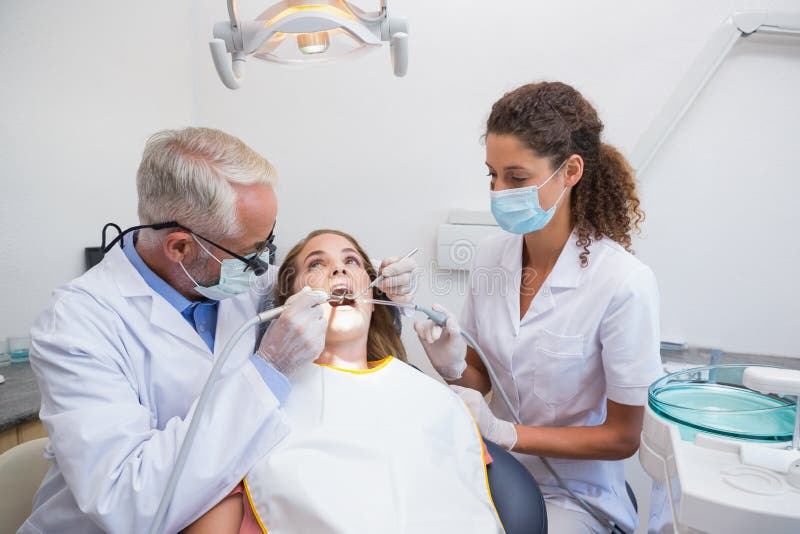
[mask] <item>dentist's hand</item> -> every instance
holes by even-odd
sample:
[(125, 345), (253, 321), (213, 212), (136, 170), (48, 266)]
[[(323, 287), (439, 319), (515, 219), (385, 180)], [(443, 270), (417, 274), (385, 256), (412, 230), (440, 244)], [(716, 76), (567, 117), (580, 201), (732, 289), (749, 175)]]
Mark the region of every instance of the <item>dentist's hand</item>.
[(410, 303), (413, 299), (414, 288), (413, 283), (413, 274), (418, 265), (413, 258), (400, 259), (399, 257), (394, 257), (383, 260), (378, 271), (386, 277), (376, 287), (384, 292), (390, 300), (400, 303)]
[(455, 385), (449, 386), (467, 405), (472, 413), (475, 420), (483, 437), (511, 451), (517, 440), (517, 432), (514, 424), (510, 422), (497, 418), (491, 411), (482, 394), (476, 390)]
[(447, 318), (444, 328), (438, 326), (429, 319), (422, 320), (415, 322), (414, 328), (432, 365), (445, 380), (456, 380), (460, 378), (467, 366), (466, 359), (467, 345), (461, 334), (460, 328), (454, 315), (443, 307), (435, 303), (431, 309), (445, 314)]
[(287, 308), (278, 319), (272, 322), (263, 337), (256, 353), (288, 378), (302, 366), (315, 360), (323, 350), (328, 322), (325, 318), (320, 304), (327, 300), (327, 294), (321, 291), (314, 291), (305, 286), (301, 291), (290, 297), (286, 303)]

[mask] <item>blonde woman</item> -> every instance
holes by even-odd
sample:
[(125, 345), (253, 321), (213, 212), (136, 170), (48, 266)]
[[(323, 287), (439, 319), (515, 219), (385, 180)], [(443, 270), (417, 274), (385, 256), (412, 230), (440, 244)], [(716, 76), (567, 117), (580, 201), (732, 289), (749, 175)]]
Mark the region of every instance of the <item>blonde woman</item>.
[[(405, 352), (387, 307), (367, 303), (345, 302), (340, 305), (322, 304), (328, 323), (324, 349), (314, 363), (292, 376), (292, 392), (284, 407), (293, 428), (288, 437), (253, 467), (240, 488), (190, 526), (187, 532), (315, 532), (384, 532), (488, 533), (504, 531), (489, 493), (481, 438), (465, 404), (446, 387), (405, 363)], [(305, 286), (335, 294), (359, 294), (377, 275), (365, 252), (351, 236), (339, 231), (318, 229), (291, 249), (278, 274), (276, 301), (279, 306)], [(384, 298), (380, 291), (371, 291), (367, 298)]]

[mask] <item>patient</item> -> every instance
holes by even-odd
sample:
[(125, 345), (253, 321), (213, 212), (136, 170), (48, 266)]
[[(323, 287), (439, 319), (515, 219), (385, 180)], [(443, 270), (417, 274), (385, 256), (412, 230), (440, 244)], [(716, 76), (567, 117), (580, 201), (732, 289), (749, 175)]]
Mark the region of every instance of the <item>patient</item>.
[[(323, 305), (329, 320), (325, 346), (315, 363), (292, 376), (292, 391), (283, 408), (293, 427), (289, 435), (254, 466), (238, 488), (189, 527), (186, 532), (352, 533), (371, 532), (491, 533), (503, 531), (489, 494), (481, 438), (466, 406), (450, 389), (405, 363), (405, 353), (388, 307), (349, 301)], [(318, 230), (308, 235), (290, 251), (278, 273), (276, 300), (278, 305), (305, 286), (335, 294), (359, 294), (377, 274), (364, 251), (351, 236), (335, 230)], [(370, 298), (386, 298), (375, 289), (364, 296)]]

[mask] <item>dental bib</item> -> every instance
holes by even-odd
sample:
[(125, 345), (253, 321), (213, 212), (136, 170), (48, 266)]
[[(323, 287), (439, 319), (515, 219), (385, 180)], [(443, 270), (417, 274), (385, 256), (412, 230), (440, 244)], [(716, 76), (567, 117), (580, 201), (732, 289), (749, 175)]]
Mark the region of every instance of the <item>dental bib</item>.
[(490, 497), (479, 432), (466, 406), (452, 391), (403, 362), (390, 357), (374, 363), (370, 370), (352, 371), (321, 365), (310, 365), (292, 377), (292, 392), (283, 408), (292, 425), (292, 432), (253, 467), (245, 479), (245, 489), (262, 531), (272, 534), (296, 533), (481, 534), (504, 532)]

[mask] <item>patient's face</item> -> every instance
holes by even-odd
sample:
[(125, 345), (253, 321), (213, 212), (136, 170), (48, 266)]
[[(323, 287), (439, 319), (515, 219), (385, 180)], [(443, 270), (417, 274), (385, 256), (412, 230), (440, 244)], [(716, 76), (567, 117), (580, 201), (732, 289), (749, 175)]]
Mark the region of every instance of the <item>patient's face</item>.
[[(295, 279), (295, 292), (306, 286), (333, 294), (341, 292), (356, 295), (369, 285), (370, 279), (364, 265), (365, 260), (357, 251), (353, 243), (346, 238), (335, 234), (323, 234), (310, 239), (298, 256), (296, 262), (298, 273)], [(332, 306), (328, 302), (322, 305), (328, 321), (328, 329), (325, 342), (335, 342), (348, 340), (367, 335), (373, 308), (372, 304), (357, 303), (353, 306), (346, 305)], [(363, 296), (371, 299), (374, 294), (370, 291)]]

